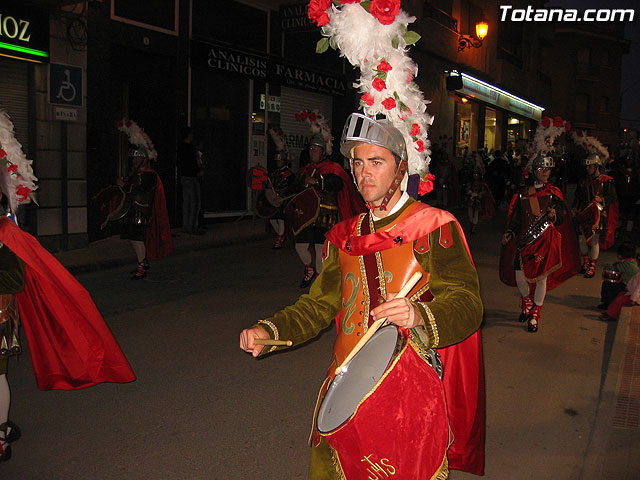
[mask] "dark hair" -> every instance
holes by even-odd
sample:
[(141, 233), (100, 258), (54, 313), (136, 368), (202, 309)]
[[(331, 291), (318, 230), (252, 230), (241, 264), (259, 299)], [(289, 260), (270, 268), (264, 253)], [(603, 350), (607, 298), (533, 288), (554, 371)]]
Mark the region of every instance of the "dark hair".
[(625, 258), (629, 258), (634, 256), (636, 251), (636, 250), (635, 246), (628, 242), (623, 242), (618, 248), (617, 253), (620, 257)]

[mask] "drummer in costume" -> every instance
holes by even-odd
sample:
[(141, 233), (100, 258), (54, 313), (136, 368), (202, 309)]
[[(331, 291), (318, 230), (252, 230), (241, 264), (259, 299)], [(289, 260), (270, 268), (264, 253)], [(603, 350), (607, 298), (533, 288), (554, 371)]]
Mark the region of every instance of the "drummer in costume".
[[(322, 248), (326, 232), (342, 219), (346, 219), (363, 211), (362, 200), (355, 190), (349, 176), (341, 166), (329, 158), (332, 152), (332, 137), (322, 113), (302, 111), (297, 117), (311, 124), (313, 134), (311, 138), (309, 152), (310, 162), (296, 173), (295, 185), (301, 193), (293, 198), (286, 207), (287, 220), (295, 238), (295, 248), (304, 266), (304, 275), (299, 288), (307, 288), (322, 270)], [(314, 266), (310, 247), (314, 248), (315, 262)]]
[(590, 153), (584, 161), (587, 175), (580, 180), (576, 189), (573, 205), (574, 213), (577, 217), (579, 225), (578, 230), (578, 239), (583, 261), (580, 273), (584, 273), (584, 278), (592, 278), (595, 274), (596, 264), (599, 256), (600, 248), (607, 250), (615, 243), (615, 233), (618, 221), (618, 205), (614, 179), (600, 171), (604, 166), (604, 158), (596, 153)]
[(271, 128), (269, 132), (276, 147), (276, 151), (274, 157), (276, 168), (269, 172), (269, 181), (265, 188), (264, 192), (258, 199), (256, 205), (256, 212), (258, 215), (269, 219), (271, 225), (277, 236), (272, 249), (280, 249), (284, 243), (286, 238), (285, 214), (284, 210), (286, 206), (286, 199), (294, 193), (293, 184), (294, 177), (290, 167), (290, 162), (291, 158), (284, 140), (284, 135), (282, 130), (278, 128)]
[(0, 463), (11, 459), (11, 444), (21, 437), (21, 429), (9, 419), (10, 393), (7, 377), (9, 358), (23, 352), (19, 329), (21, 323), (27, 337), (38, 388), (42, 390), (60, 389), (70, 390), (83, 388), (103, 382), (129, 382), (136, 379), (127, 361), (88, 293), (66, 269), (28, 233), (22, 232), (16, 223), (15, 212), (19, 204), (30, 203), (36, 180), (30, 164), (13, 134), (13, 125), (4, 111), (0, 111), (0, 196), (2, 203), (0, 209)]
[(121, 237), (130, 241), (137, 258), (137, 266), (131, 278), (137, 280), (145, 278), (150, 266), (148, 259), (159, 259), (171, 253), (173, 249), (173, 244), (166, 205), (166, 200), (162, 182), (157, 172), (150, 167), (150, 160), (157, 157), (157, 153), (147, 135), (133, 122), (129, 120), (124, 120), (118, 124), (120, 130), (128, 134), (133, 145), (128, 154), (130, 170), (126, 177), (118, 179), (117, 183), (124, 190), (129, 208), (121, 221), (122, 227)]
[(554, 164), (554, 158), (543, 153), (535, 156), (528, 167), (532, 182), (524, 186), (512, 198), (508, 212), (506, 225), (502, 240), (500, 260), (500, 279), (509, 286), (517, 286), (521, 296), (519, 321), (527, 323), (528, 332), (538, 332), (542, 306), (547, 292), (575, 274), (578, 270), (580, 261), (576, 239), (571, 220), (571, 215), (560, 190), (549, 183), (549, 177)]
[[(241, 348), (257, 357), (283, 347), (263, 347), (255, 343), (256, 339), (291, 339), (295, 346), (314, 337), (336, 318), (338, 333), (328, 374), (321, 391), (320, 402), (335, 374), (335, 370), (373, 321), (383, 317), (400, 328), (413, 350), (426, 357), (431, 349), (437, 349), (442, 359), (445, 381), (439, 383), (447, 398), (454, 441), (447, 462), (447, 441), (439, 448), (433, 448), (442, 431), (419, 431), (408, 450), (391, 452), (383, 447), (369, 458), (352, 458), (358, 452), (347, 447), (335, 449), (313, 427), (310, 479), (366, 478), (366, 467), (388, 463), (400, 478), (446, 478), (449, 467), (465, 469), (481, 474), (483, 465), (484, 417), (483, 369), (479, 328), (482, 318), (482, 309), (477, 276), (461, 227), (450, 213), (415, 201), (399, 188), (407, 173), (407, 150), (403, 134), (387, 120), (376, 120), (354, 112), (347, 120), (341, 142), (341, 152), (350, 158), (354, 180), (370, 211), (341, 222), (329, 231), (323, 250), (323, 270), (308, 294), (301, 297), (297, 303), (243, 331), (240, 337)], [(416, 398), (413, 411), (393, 412), (394, 401), (389, 402), (389, 409), (368, 421), (380, 423), (381, 417), (414, 416), (416, 421), (428, 417), (430, 398)], [(416, 270), (424, 275), (407, 297), (394, 299), (394, 295)], [(408, 442), (407, 432), (394, 428), (395, 422), (386, 429), (387, 440), (401, 444)], [(421, 383), (421, 377), (409, 378), (414, 374), (408, 370), (409, 382)], [(447, 428), (446, 418), (442, 418), (445, 439)]]

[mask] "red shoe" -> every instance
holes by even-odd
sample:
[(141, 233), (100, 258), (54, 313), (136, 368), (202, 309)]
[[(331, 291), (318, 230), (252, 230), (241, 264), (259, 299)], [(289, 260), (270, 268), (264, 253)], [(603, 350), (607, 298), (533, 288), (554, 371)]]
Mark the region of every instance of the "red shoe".
[(312, 282), (316, 277), (316, 273), (314, 268), (310, 265), (305, 265), (305, 274), (300, 284), (300, 288), (305, 288), (311, 284)]
[(597, 259), (593, 259), (595, 260), (589, 260), (589, 264), (587, 269), (585, 273), (584, 274), (584, 278), (590, 278), (594, 277), (596, 268), (596, 265)]
[(147, 268), (145, 268), (145, 266), (144, 262), (140, 262), (139, 264), (138, 262), (138, 267), (134, 274), (131, 278), (133, 280), (139, 280), (145, 278), (147, 275)]
[(538, 331), (538, 325), (540, 318), (541, 305), (534, 305), (530, 312), (529, 318), (527, 323), (527, 327), (529, 332), (534, 333)]
[(588, 256), (584, 256), (583, 263), (579, 271), (580, 274), (585, 274), (587, 271), (589, 267), (590, 262)]
[(272, 248), (275, 249), (280, 249), (284, 243), (286, 238), (285, 237), (284, 235), (278, 235), (275, 243)]
[(519, 317), (519, 321), (523, 323), (523, 322), (527, 321), (530, 312), (534, 304), (532, 299), (528, 296), (523, 296), (525, 297), (521, 297), (521, 313)]

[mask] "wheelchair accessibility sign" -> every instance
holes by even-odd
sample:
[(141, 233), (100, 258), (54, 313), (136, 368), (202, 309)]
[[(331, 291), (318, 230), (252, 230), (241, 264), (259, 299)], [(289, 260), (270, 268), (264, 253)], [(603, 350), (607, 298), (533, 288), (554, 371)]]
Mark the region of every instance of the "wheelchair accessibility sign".
[(60, 64), (49, 63), (50, 70), (49, 75), (49, 98), (51, 104), (69, 106), (82, 107), (83, 103), (83, 92), (82, 88), (83, 82), (83, 71), (82, 67)]

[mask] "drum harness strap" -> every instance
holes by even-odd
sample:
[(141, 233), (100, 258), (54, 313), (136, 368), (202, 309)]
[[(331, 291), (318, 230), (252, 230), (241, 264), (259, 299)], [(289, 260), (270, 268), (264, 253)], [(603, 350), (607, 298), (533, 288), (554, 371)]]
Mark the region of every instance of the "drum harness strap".
[[(416, 351), (434, 370), (441, 381), (443, 377), (443, 365), (439, 353), (435, 350), (431, 348), (424, 348), (415, 341), (410, 333), (410, 329), (400, 327), (396, 327), (404, 334), (412, 340), (418, 347)], [(382, 263), (382, 257), (379, 252), (375, 252), (376, 262), (379, 274), (378, 279), (380, 285), (379, 290), (386, 297), (386, 280), (384, 267)], [(369, 226), (371, 234), (375, 232), (375, 229), (371, 213), (369, 216)], [(385, 321), (381, 327), (381, 328), (387, 325), (391, 322)], [(412, 297), (406, 297), (409, 299)]]

